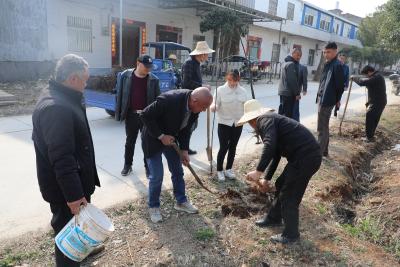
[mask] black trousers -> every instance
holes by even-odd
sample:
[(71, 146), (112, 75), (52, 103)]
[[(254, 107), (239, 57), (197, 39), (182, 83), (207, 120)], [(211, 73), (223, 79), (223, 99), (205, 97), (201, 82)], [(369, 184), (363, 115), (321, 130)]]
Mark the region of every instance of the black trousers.
[(291, 161), (285, 166), (284, 170), (275, 182), (276, 190), (275, 197), (271, 208), (268, 213), (268, 218), (273, 221), (281, 221), (283, 218), (284, 228), (282, 235), (288, 238), (297, 238), (300, 236), (299, 229), (299, 206), (310, 179), (319, 169), (322, 158), (319, 151), (314, 153), (306, 153), (311, 155), (293, 162)]
[(217, 155), (217, 171), (223, 171), (223, 163), (226, 155), (228, 151), (228, 154), (226, 168), (227, 171), (232, 168), (236, 152), (236, 148), (242, 132), (242, 127), (235, 127), (235, 125), (229, 126), (222, 124), (218, 124), (218, 135), (219, 139), (220, 147), (219, 151)]
[[(131, 111), (128, 111), (127, 118), (126, 116), (125, 123), (126, 138), (125, 149), (125, 165), (131, 166), (133, 162), (133, 158), (135, 149), (136, 142), (138, 135), (139, 131), (141, 131), (143, 127), (143, 123), (140, 119), (139, 114)], [(142, 160), (144, 160), (144, 164), (146, 171), (147, 174), (148, 172), (147, 163), (145, 159)]]
[(296, 99), (296, 97), (294, 96), (282, 96), (281, 94), (280, 99), (280, 104), (278, 112), (281, 115), (283, 115), (289, 118), (293, 118), (293, 113), (295, 105)]
[[(53, 215), (51, 221), (51, 225), (53, 229), (56, 236), (70, 220), (73, 216), (69, 208), (66, 203), (50, 203), (50, 208)], [(58, 249), (57, 245), (55, 245), (55, 251), (56, 267), (70, 267), (80, 266), (80, 263), (74, 261), (70, 259), (66, 256)], [(86, 197), (87, 201), (90, 202), (90, 198)]]
[(370, 139), (374, 137), (377, 126), (380, 120), (381, 115), (385, 108), (386, 104), (369, 104), (368, 107), (366, 114), (366, 135), (368, 139)]

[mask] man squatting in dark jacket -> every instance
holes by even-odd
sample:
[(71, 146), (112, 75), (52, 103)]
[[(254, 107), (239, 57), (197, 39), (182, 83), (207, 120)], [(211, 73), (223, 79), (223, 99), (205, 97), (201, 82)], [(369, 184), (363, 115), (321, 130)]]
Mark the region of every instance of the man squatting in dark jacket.
[[(43, 91), (37, 103), (32, 117), (33, 125), (32, 137), (36, 155), (37, 177), (41, 193), (44, 200), (50, 203), (50, 207), (52, 214), (51, 225), (57, 235), (74, 215), (79, 213), (80, 206), (90, 202), (91, 196), (95, 190), (95, 186), (100, 186), (95, 162), (94, 147), (83, 101), (83, 92), (89, 77), (88, 63), (82, 58), (72, 53), (61, 58), (57, 63), (55, 71), (55, 79), (49, 81), (49, 88)], [(81, 266), (78, 262), (73, 261), (67, 257), (55, 245), (56, 266)]]
[(333, 42), (329, 42), (324, 49), (324, 56), (326, 60), (320, 80), (320, 83), (317, 95), (316, 101), (318, 104), (318, 123), (317, 127), (318, 135), (318, 141), (320, 145), (323, 156), (327, 157), (329, 153), (329, 123), (332, 111), (335, 106), (339, 109), (342, 95), (343, 95), (345, 84), (344, 71), (343, 66), (337, 58), (337, 45)]
[(365, 142), (374, 142), (375, 140), (374, 135), (382, 113), (384, 110), (387, 103), (386, 86), (385, 82), (384, 77), (371, 66), (367, 65), (362, 69), (361, 74), (365, 75), (369, 78), (363, 79), (357, 78), (353, 78), (354, 82), (361, 86), (366, 86), (368, 91), (368, 101), (366, 104), (367, 108), (366, 117), (366, 137)]
[[(143, 125), (139, 117), (140, 114), (144, 108), (154, 101), (158, 95), (160, 95), (159, 79), (150, 72), (153, 66), (153, 62), (151, 57), (147, 55), (137, 58), (137, 67), (133, 69), (128, 69), (118, 75), (116, 89), (117, 87), (117, 96), (115, 118), (117, 121), (121, 121), (125, 120), (125, 128), (126, 136), (124, 160), (124, 166), (121, 175), (126, 176), (132, 172), (132, 166), (135, 146), (139, 130), (142, 130)], [(144, 160), (144, 164), (146, 172), (146, 176), (148, 176), (148, 168), (145, 158)]]
[(266, 170), (265, 180), (270, 181), (275, 173), (281, 157), (286, 157), (288, 162), (280, 176), (277, 179), (275, 183), (276, 191), (274, 200), (271, 209), (262, 219), (257, 221), (255, 224), (261, 227), (272, 227), (282, 225), (282, 218), (284, 223), (284, 229), (282, 233), (271, 237), (271, 241), (285, 244), (296, 241), (300, 238), (299, 227), (299, 206), (307, 186), (310, 179), (319, 169), (322, 158), (319, 145), (311, 132), (306, 128), (296, 121), (281, 115), (271, 112), (271, 109), (264, 109), (257, 100), (250, 100), (245, 103), (245, 113), (238, 123), (238, 127), (248, 122), (253, 129), (260, 135), (264, 144), (263, 151), (256, 170), (247, 174), (247, 179), (253, 181), (258, 181)]

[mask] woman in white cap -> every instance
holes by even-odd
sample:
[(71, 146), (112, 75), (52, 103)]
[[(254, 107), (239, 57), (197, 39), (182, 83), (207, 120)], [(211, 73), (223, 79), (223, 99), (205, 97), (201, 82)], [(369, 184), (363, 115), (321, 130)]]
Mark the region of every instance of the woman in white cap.
[[(225, 181), (225, 177), (229, 179), (235, 179), (235, 174), (232, 169), (233, 164), (236, 152), (237, 145), (242, 132), (242, 126), (238, 127), (235, 125), (244, 113), (243, 106), (247, 99), (248, 99), (246, 91), (239, 83), (240, 79), (240, 75), (238, 70), (228, 71), (225, 78), (227, 82), (222, 86), (218, 87), (214, 97), (214, 102), (210, 109), (213, 112), (217, 112), (218, 118), (218, 134), (220, 146), (217, 158), (217, 176), (219, 181)], [(223, 163), (227, 152), (228, 154), (225, 172), (223, 170)]]
[[(182, 89), (188, 89), (193, 90), (199, 87), (204, 86), (202, 80), (200, 64), (204, 62), (208, 59), (208, 55), (216, 51), (210, 49), (206, 41), (197, 42), (196, 48), (190, 53), (190, 57), (185, 61), (182, 67), (182, 74), (183, 78), (182, 85)], [(188, 153), (191, 155), (198, 153), (190, 148)], [(192, 133), (197, 127), (197, 123), (192, 127)]]
[(264, 217), (256, 222), (256, 225), (260, 227), (272, 227), (281, 226), (283, 218), (284, 228), (282, 234), (275, 235), (271, 237), (271, 241), (285, 244), (297, 241), (300, 237), (299, 228), (299, 206), (307, 186), (310, 179), (319, 169), (322, 158), (321, 151), (318, 142), (310, 131), (296, 121), (275, 113), (270, 109), (266, 109), (256, 100), (248, 100), (244, 106), (244, 114), (237, 124), (239, 126), (248, 122), (255, 131), (260, 135), (264, 145), (263, 151), (256, 170), (247, 174), (246, 179), (257, 182), (266, 170), (265, 179), (269, 182), (272, 178), (278, 166), (281, 157), (286, 157), (288, 162), (280, 176), (276, 179), (275, 186), (276, 190), (275, 197), (270, 210)]

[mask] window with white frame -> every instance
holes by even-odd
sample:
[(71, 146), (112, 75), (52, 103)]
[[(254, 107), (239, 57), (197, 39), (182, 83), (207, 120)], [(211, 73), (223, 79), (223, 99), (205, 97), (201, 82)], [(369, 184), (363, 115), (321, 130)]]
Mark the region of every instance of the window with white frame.
[(331, 23), (331, 17), (325, 14), (321, 14), (320, 21), (319, 29), (320, 28), (322, 30), (326, 31), (330, 31)]
[(285, 17), (289, 20), (293, 20), (292, 21), (294, 20), (295, 4), (293, 3), (288, 2), (287, 13), (287, 17)]
[(314, 66), (315, 52), (315, 50), (313, 49), (309, 49), (308, 59), (307, 64), (309, 66)]
[(349, 38), (351, 37), (351, 25), (346, 23), (344, 25), (343, 36)]
[(306, 8), (304, 19), (304, 24), (308, 26), (315, 27), (316, 27), (316, 23), (317, 11), (309, 8)]
[(334, 21), (333, 32), (338, 35), (340, 35), (341, 26), (342, 22), (339, 20), (335, 19)]
[(67, 16), (67, 30), (68, 50), (75, 52), (92, 52), (92, 20), (88, 18), (79, 17), (73, 16)]
[(269, 0), (269, 11), (268, 13), (272, 15), (277, 15), (278, 0)]

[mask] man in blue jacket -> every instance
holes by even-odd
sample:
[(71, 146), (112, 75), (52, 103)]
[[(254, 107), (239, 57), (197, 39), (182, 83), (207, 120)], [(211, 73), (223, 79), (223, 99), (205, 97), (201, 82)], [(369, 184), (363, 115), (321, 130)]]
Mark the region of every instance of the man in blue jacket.
[(318, 134), (318, 141), (320, 145), (322, 153), (324, 157), (328, 157), (329, 137), (329, 123), (332, 111), (335, 106), (339, 109), (342, 95), (344, 91), (345, 82), (343, 66), (337, 58), (337, 45), (333, 42), (329, 42), (325, 47), (323, 52), (326, 60), (321, 77), (316, 101), (318, 104), (318, 124), (317, 128)]

